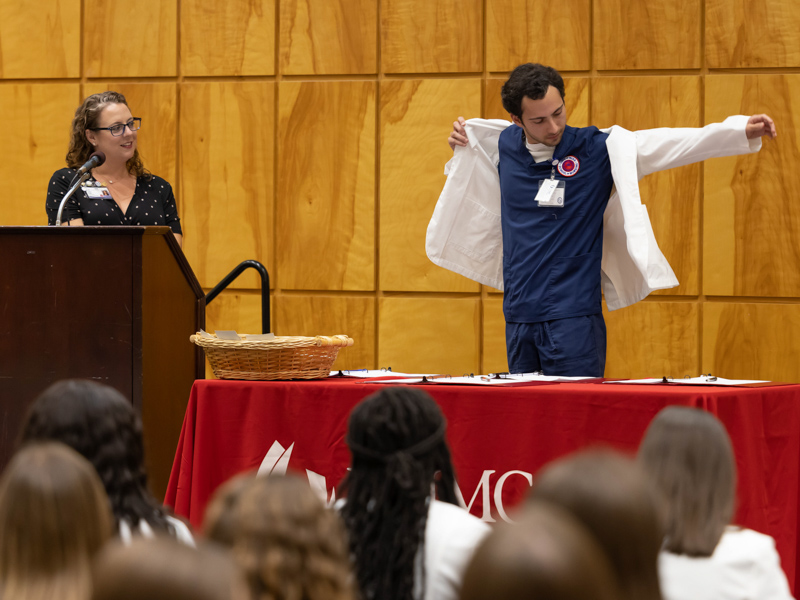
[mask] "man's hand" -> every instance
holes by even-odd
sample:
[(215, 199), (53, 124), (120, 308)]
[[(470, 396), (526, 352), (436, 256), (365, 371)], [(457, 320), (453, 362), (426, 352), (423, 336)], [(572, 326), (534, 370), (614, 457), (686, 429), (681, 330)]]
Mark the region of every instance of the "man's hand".
[(464, 126), (465, 124), (465, 119), (460, 116), (453, 124), (453, 129), (448, 138), (448, 142), (452, 150), (454, 150), (456, 145), (461, 146), (467, 146), (468, 140)]
[(773, 121), (768, 115), (762, 114), (750, 116), (746, 126), (746, 135), (747, 139), (753, 139), (759, 137), (766, 136), (772, 139), (777, 138), (777, 132)]

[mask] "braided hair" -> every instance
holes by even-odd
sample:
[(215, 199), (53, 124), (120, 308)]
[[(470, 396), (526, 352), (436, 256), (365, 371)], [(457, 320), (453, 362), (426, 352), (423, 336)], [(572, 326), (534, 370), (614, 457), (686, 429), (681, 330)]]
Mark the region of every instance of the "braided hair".
[[(416, 590), (424, 590), (424, 557), (425, 531), (432, 488), (439, 500), (457, 505), (454, 470), (445, 437), (445, 420), (439, 408), (429, 395), (420, 389), (405, 386), (386, 388), (368, 397), (353, 410), (349, 419), (347, 442), (352, 455), (351, 469), (341, 487), (347, 499), (341, 512), (349, 535), (349, 542), (362, 600), (413, 600)], [(415, 587), (415, 577), (420, 578)]]
[(107, 492), (118, 530), (120, 521), (125, 520), (133, 530), (142, 519), (154, 529), (174, 533), (174, 529), (159, 504), (148, 490), (144, 459), (141, 419), (126, 398), (114, 388), (87, 380), (74, 379), (56, 382), (47, 388), (34, 402), (29, 411), (21, 433), (21, 442), (56, 440), (72, 448), (85, 457), (95, 468)]

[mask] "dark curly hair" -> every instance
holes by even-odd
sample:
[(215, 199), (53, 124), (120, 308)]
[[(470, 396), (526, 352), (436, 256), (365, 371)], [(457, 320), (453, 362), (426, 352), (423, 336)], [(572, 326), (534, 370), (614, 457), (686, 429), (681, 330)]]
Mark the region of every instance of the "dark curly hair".
[[(346, 495), (346, 502), (341, 512), (349, 535), (349, 542), (361, 595), (364, 600), (410, 600), (414, 597), (415, 556), (424, 554), (424, 536), (433, 485), (439, 500), (456, 504), (455, 477), (450, 454), (444, 435), (446, 422), (437, 404), (422, 390), (405, 386), (386, 388), (368, 397), (353, 410), (349, 419), (347, 442), (352, 454), (351, 470), (342, 484), (340, 492)], [(424, 569), (417, 575), (424, 590)]]
[(528, 97), (533, 100), (538, 100), (544, 98), (550, 86), (554, 87), (559, 91), (561, 98), (565, 99), (565, 91), (563, 79), (559, 73), (551, 67), (542, 65), (538, 63), (527, 63), (518, 66), (511, 73), (501, 90), (501, 98), (504, 109), (509, 113), (518, 117), (522, 116), (521, 104), (524, 97)]
[[(88, 140), (86, 136), (86, 130), (97, 127), (100, 115), (106, 106), (113, 103), (128, 105), (124, 96), (118, 92), (108, 91), (88, 96), (76, 110), (71, 126), (70, 142), (66, 159), (67, 166), (74, 169), (81, 167), (89, 158), (95, 149)], [(132, 158), (128, 160), (126, 165), (129, 174), (137, 176), (147, 176), (151, 175), (144, 167), (137, 148)]]
[(344, 526), (338, 514), (326, 506), (305, 481), (295, 476), (271, 476), (252, 479), (250, 485), (243, 490), (234, 510), (237, 523), (233, 537), (233, 555), (244, 572), (253, 600), (354, 600), (354, 588)]
[(132, 529), (143, 519), (154, 529), (174, 534), (174, 529), (159, 504), (148, 491), (144, 459), (141, 420), (127, 399), (115, 389), (92, 381), (75, 379), (56, 382), (39, 395), (30, 408), (22, 430), (20, 443), (52, 440), (66, 444), (85, 457), (95, 468), (107, 492), (118, 529), (120, 521), (126, 520)]

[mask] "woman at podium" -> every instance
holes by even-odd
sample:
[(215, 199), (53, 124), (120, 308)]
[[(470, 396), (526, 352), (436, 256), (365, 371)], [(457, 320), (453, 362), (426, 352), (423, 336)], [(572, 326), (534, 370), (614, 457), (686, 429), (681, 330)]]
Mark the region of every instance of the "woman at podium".
[[(56, 171), (49, 182), (46, 204), (49, 225), (56, 225), (59, 206), (64, 196), (80, 175), (79, 169), (90, 171), (90, 175), (67, 201), (62, 211), (61, 224), (75, 226), (90, 225), (169, 226), (179, 244), (182, 242), (182, 232), (172, 188), (168, 182), (146, 170), (137, 149), (137, 137), (142, 118), (133, 117), (124, 96), (118, 92), (107, 91), (87, 97), (78, 109), (72, 122), (69, 146), (66, 159), (67, 167)], [(104, 155), (104, 160), (94, 157), (98, 154)]]

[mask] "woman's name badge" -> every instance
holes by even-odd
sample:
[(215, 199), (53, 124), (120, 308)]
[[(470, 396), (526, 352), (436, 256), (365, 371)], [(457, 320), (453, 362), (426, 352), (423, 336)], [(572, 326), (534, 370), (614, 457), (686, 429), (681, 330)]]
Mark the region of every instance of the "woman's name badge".
[(81, 188), (82, 190), (88, 198), (97, 199), (111, 199), (112, 197), (108, 188), (104, 186), (99, 184), (95, 184), (94, 186), (90, 185), (82, 185)]
[(539, 207), (564, 207), (565, 199), (565, 181), (561, 180), (548, 179), (539, 181), (539, 190), (535, 199)]

